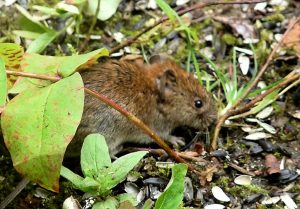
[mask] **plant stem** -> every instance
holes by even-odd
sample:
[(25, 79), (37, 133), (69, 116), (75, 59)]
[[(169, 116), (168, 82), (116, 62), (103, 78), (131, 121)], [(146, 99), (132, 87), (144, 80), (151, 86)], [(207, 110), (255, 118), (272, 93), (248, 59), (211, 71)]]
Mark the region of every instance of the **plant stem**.
[(6, 74), (8, 75), (12, 75), (17, 76), (33, 78), (37, 79), (53, 81), (55, 82), (60, 80), (61, 78), (59, 77), (51, 76), (40, 74), (29, 73), (25, 72), (21, 72), (6, 70)]

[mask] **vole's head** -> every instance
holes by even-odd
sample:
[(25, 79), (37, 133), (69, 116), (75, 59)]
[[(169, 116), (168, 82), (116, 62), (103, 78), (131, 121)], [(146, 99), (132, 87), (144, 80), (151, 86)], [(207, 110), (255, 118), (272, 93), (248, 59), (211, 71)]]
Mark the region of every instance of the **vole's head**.
[(216, 120), (217, 114), (217, 110), (211, 94), (206, 91), (206, 89), (199, 85), (198, 81), (193, 74), (188, 73), (182, 69), (172, 61), (169, 59), (157, 55), (152, 57), (150, 61), (152, 70), (155, 75), (155, 81), (158, 93), (158, 109), (164, 116), (174, 127), (181, 126), (187, 126), (198, 129), (206, 129), (210, 124)]

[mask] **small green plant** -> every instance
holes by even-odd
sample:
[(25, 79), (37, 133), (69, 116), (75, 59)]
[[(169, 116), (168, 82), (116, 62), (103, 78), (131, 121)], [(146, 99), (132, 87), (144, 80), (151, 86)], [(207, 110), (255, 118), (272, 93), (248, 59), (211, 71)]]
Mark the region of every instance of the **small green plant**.
[[(143, 157), (148, 152), (144, 151), (134, 152), (121, 157), (112, 163), (109, 154), (107, 145), (103, 136), (99, 134), (91, 134), (85, 138), (81, 152), (81, 167), (84, 177), (82, 177), (74, 173), (66, 167), (62, 166), (61, 175), (73, 183), (76, 188), (89, 193), (102, 199), (94, 204), (93, 209), (104, 209), (108, 208), (113, 209), (119, 207), (120, 203), (128, 201), (133, 205), (136, 204), (134, 199), (131, 195), (124, 193), (113, 197), (111, 194), (114, 187), (125, 179), (128, 173)], [(178, 164), (172, 167), (172, 176), (164, 192), (159, 197), (155, 204), (155, 209), (178, 209), (182, 203), (184, 188), (184, 180), (187, 170), (187, 166), (184, 164)], [(146, 201), (144, 208), (149, 208), (149, 201)]]
[(75, 187), (83, 191), (102, 198), (105, 200), (96, 203), (93, 207), (93, 209), (108, 208), (112, 209), (117, 207), (121, 202), (128, 201), (132, 202), (134, 204), (133, 198), (127, 194), (121, 194), (115, 197), (111, 196), (111, 191), (114, 187), (125, 179), (128, 173), (143, 157), (148, 152), (144, 151), (141, 151), (128, 154), (119, 158), (112, 163), (110, 157), (107, 145), (103, 136), (99, 134), (91, 134), (85, 138), (81, 152), (81, 159), (80, 161), (81, 167), (84, 177), (79, 176), (71, 171), (66, 167), (62, 167), (61, 171), (61, 175), (73, 183)]
[(184, 32), (186, 36), (188, 50), (187, 69), (189, 72), (190, 70), (190, 62), (192, 59), (195, 68), (196, 70), (197, 76), (200, 84), (202, 84), (201, 74), (198, 62), (197, 62), (194, 44), (196, 44), (199, 42), (198, 39), (196, 32), (186, 25), (179, 15), (163, 0), (156, 0), (156, 2), (161, 9), (163, 10), (170, 20), (174, 25), (179, 25), (175, 30)]

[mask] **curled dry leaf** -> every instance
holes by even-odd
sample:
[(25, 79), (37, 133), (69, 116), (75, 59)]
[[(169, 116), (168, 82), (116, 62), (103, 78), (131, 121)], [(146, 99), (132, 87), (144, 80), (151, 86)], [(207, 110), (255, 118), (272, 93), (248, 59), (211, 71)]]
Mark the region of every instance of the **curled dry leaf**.
[(207, 205), (203, 208), (206, 209), (223, 209), (226, 207), (224, 205), (218, 204), (210, 204), (212, 205)]
[(264, 119), (269, 117), (273, 111), (275, 109), (271, 106), (265, 108), (256, 115), (256, 118), (260, 119)]
[(216, 186), (215, 185), (212, 189), (212, 193), (215, 198), (220, 201), (227, 202), (231, 201), (230, 200), (230, 199), (224, 192), (220, 187)]
[(276, 204), (278, 201), (279, 203), (280, 197), (270, 197), (272, 198), (267, 198), (262, 201), (263, 206), (264, 205), (267, 205)]
[(267, 173), (270, 175), (276, 173), (280, 173), (280, 164), (279, 162), (274, 155), (270, 154), (269, 154), (265, 156), (265, 166), (267, 169)]
[(244, 126), (240, 128), (245, 132), (250, 133), (254, 133), (263, 131), (263, 128), (253, 128), (250, 126)]
[(244, 55), (239, 55), (238, 61), (240, 66), (240, 68), (242, 72), (243, 75), (246, 75), (248, 72), (250, 64), (250, 60), (249, 57), (248, 57)]
[(257, 132), (255, 133), (250, 134), (245, 137), (244, 138), (248, 140), (257, 140), (270, 138), (273, 136), (264, 132)]
[(234, 183), (238, 185), (250, 185), (252, 180), (252, 177), (248, 175), (241, 175), (239, 176), (234, 179)]
[(81, 205), (80, 205), (79, 201), (72, 196), (68, 197), (63, 203), (63, 209), (82, 209)]
[(276, 133), (276, 129), (272, 126), (266, 123), (262, 122), (259, 120), (255, 118), (248, 118), (245, 120), (252, 122), (254, 122), (258, 124), (264, 129), (269, 132), (269, 133), (274, 134)]
[(280, 194), (280, 199), (284, 202), (288, 209), (296, 209), (297, 207), (296, 203), (295, 203), (291, 197), (290, 198), (289, 194), (285, 193), (281, 195)]
[(296, 111), (290, 113), (291, 116), (295, 118), (300, 119), (300, 110), (296, 110)]

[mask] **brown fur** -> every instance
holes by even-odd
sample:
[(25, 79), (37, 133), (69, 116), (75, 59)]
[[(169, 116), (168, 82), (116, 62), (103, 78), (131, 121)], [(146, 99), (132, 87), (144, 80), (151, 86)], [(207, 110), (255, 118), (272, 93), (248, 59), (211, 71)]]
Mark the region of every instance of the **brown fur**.
[[(217, 112), (211, 97), (192, 75), (184, 71), (172, 61), (168, 59), (164, 59), (150, 65), (146, 65), (131, 61), (123, 60), (118, 61), (114, 60), (110, 60), (96, 65), (81, 74), (87, 88), (94, 90), (104, 95), (135, 115), (155, 131), (163, 138), (169, 141), (175, 139), (170, 134), (172, 130), (176, 127), (184, 125), (199, 129), (207, 128), (216, 117)], [(75, 142), (82, 142), (85, 136), (91, 133), (99, 133), (104, 134), (112, 155), (117, 153), (125, 142), (142, 143), (148, 143), (153, 141), (117, 111), (106, 105), (89, 95), (85, 95), (85, 106), (82, 121), (75, 137)], [(195, 108), (194, 103), (195, 99), (199, 99), (203, 102), (203, 107), (199, 109)]]

